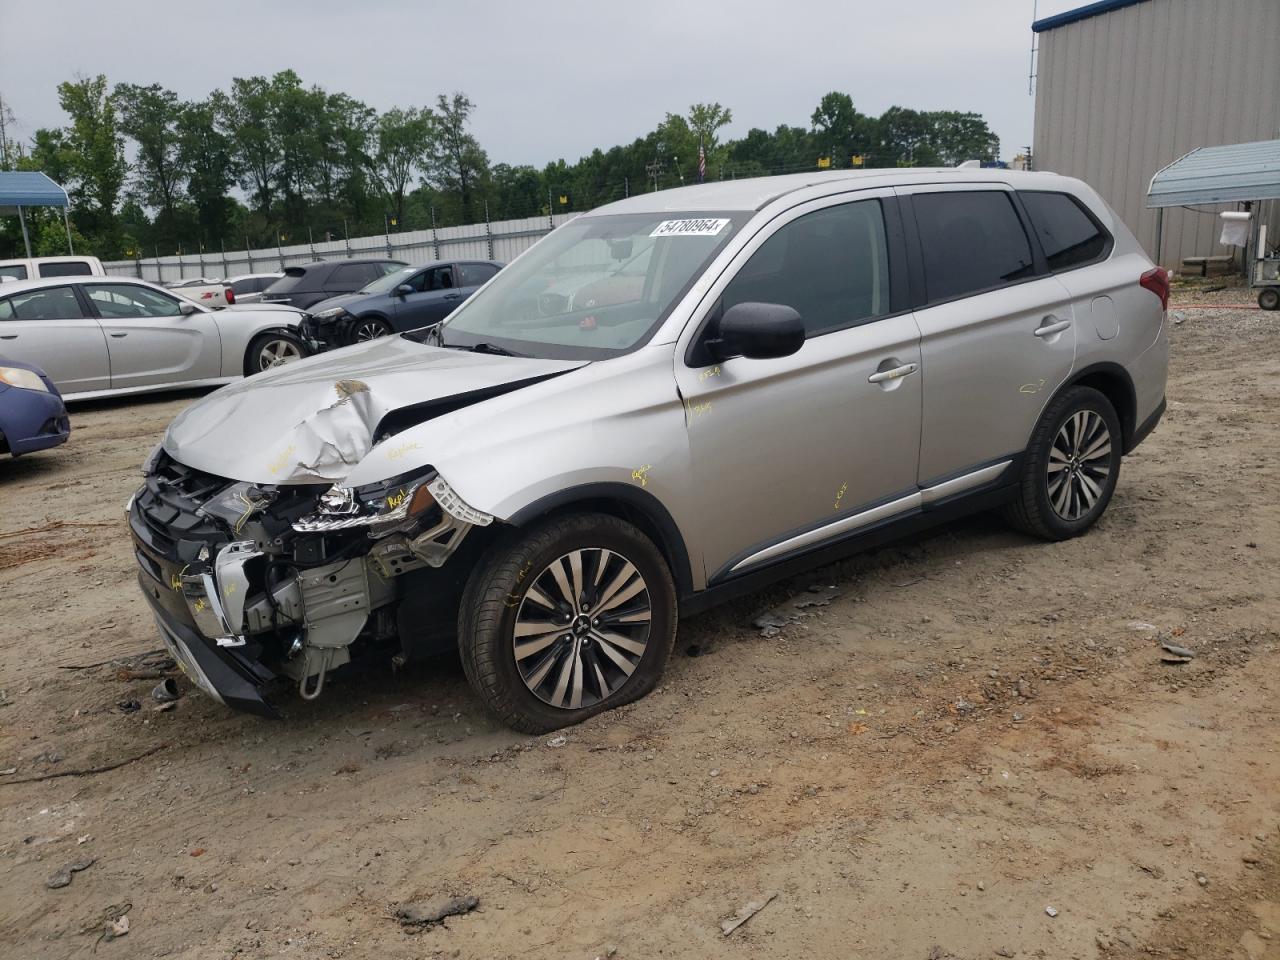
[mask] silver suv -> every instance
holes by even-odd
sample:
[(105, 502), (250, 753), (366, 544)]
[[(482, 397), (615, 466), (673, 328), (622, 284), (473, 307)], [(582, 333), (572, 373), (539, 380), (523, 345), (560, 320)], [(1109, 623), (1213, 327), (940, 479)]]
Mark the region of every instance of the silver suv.
[(966, 512), (1000, 507), (1018, 528), (1051, 541), (1083, 534), (1108, 506), (1124, 455), (1153, 429), (1165, 408), (1167, 281), (1112, 211), (1087, 185), (1058, 175), (946, 169), (803, 175), (711, 184), (632, 197), (572, 220), (519, 257), (441, 324), (293, 364), (216, 391), (181, 413), (145, 466), (146, 480), (127, 508), (143, 585), (164, 639), (197, 685), (231, 706), (268, 713), (268, 681), (287, 676), (308, 700), (321, 694), (328, 672), (357, 656), (383, 656), (393, 665), (456, 644), (474, 690), (501, 720), (523, 731), (548, 731), (640, 697), (653, 688), (673, 647), (678, 617), (797, 570)]

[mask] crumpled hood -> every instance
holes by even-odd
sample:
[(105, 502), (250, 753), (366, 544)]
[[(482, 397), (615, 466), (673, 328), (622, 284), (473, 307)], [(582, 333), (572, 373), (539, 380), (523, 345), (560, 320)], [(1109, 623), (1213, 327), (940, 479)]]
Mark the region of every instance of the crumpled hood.
[[(239, 381), (196, 401), (172, 422), (162, 443), (166, 452), (183, 464), (214, 475), (261, 484), (289, 484), (337, 482), (370, 453), (378, 424), (392, 411), (477, 394), (477, 402), (521, 383), (564, 373), (583, 366), (586, 362), (498, 356), (428, 346), (398, 337), (387, 337), (298, 362)], [(396, 474), (393, 461), (387, 476)]]

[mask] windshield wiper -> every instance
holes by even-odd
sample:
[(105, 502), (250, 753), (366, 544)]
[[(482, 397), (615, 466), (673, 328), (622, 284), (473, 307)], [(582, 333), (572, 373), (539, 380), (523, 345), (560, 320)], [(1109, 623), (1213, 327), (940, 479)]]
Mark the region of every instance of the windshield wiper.
[(505, 348), (489, 342), (480, 342), (473, 345), (462, 347), (472, 352), (512, 357), (523, 356)]

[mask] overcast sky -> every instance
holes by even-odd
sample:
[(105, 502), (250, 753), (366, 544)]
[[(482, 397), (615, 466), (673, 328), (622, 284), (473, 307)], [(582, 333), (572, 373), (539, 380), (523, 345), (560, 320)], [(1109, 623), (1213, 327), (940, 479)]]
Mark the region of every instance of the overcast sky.
[[(218, 0), (202, 4), (87, 0), (0, 0), (0, 92), (18, 118), (17, 136), (26, 141), (37, 128), (64, 124), (55, 85), (78, 74), (105, 73), (110, 82), (160, 83), (193, 100), (228, 85), (231, 78), (294, 68), (306, 83), (349, 94), (377, 108), (431, 104), (437, 92), (465, 91), (476, 104), (472, 129), (493, 162), (543, 164), (636, 139), (655, 127), (667, 112), (685, 112), (692, 102), (717, 101), (732, 109), (734, 121), (724, 134), (739, 137), (753, 126), (806, 125), (821, 95), (832, 90), (848, 92), (864, 113), (878, 114), (891, 105), (980, 112), (998, 133), (1006, 160), (1031, 140), (1033, 102), (1027, 91), (1033, 0), (833, 0), (823, 3), (800, 0), (541, 0), (435, 3), (382, 0)], [(1085, 0), (1038, 0), (1040, 17), (1082, 5)]]

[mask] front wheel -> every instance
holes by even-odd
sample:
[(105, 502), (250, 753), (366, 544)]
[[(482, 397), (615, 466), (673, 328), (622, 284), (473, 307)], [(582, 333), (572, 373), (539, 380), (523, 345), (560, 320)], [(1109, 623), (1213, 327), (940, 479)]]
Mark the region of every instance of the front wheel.
[(357, 318), (353, 325), (350, 336), (352, 343), (360, 343), (388, 336), (393, 332), (391, 327), (385, 320), (375, 317)]
[(248, 376), (301, 359), (306, 355), (306, 350), (301, 340), (295, 335), (282, 331), (261, 334), (253, 339), (246, 353), (244, 369), (244, 376)]
[(491, 549), (471, 575), (460, 609), (459, 642), (462, 662), (469, 681), (491, 712), (509, 726), (528, 733), (542, 733), (580, 722), (596, 713), (636, 700), (655, 688), (675, 640), (677, 617), (675, 585), (666, 562), (652, 541), (633, 525), (606, 514), (574, 514), (553, 519)]
[(1026, 453), (1016, 499), (1006, 508), (1006, 519), (1025, 532), (1050, 540), (1063, 540), (1080, 535), (1090, 528), (1104, 512), (1116, 487), (1122, 458), (1122, 435), (1118, 417), (1109, 399), (1095, 388), (1077, 386), (1066, 389), (1049, 404), (1037, 424)]

